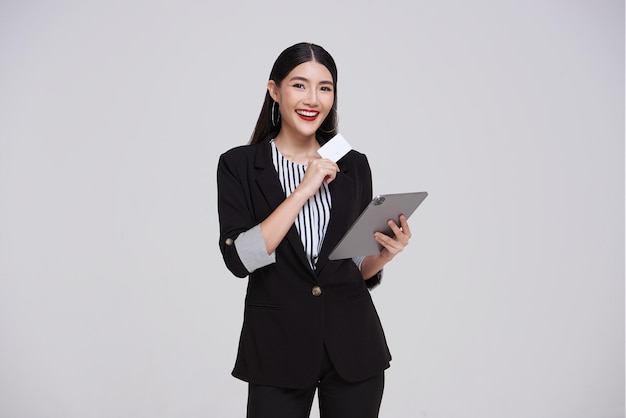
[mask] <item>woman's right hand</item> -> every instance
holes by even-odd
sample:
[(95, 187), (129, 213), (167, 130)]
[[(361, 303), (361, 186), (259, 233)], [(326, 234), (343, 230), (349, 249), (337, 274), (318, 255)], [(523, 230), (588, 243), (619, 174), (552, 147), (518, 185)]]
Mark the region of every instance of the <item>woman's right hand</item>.
[(334, 180), (339, 169), (337, 165), (332, 160), (317, 158), (309, 161), (303, 178), (299, 185), (265, 220), (261, 222), (261, 229), (266, 245), (267, 254), (274, 252), (289, 230), (306, 201), (317, 193), (321, 186), (324, 182), (328, 184)]
[(334, 180), (339, 169), (336, 163), (328, 159), (318, 158), (309, 160), (303, 179), (297, 189), (301, 190), (306, 196), (311, 197), (317, 192), (323, 183), (328, 184)]

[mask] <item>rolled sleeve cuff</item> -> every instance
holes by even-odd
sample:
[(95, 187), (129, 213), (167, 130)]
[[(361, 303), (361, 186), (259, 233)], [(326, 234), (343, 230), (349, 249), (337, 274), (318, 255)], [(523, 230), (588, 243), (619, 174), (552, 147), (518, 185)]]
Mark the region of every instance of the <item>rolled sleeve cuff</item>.
[(242, 263), (250, 273), (262, 267), (275, 263), (275, 252), (268, 255), (266, 249), (265, 241), (262, 234), (260, 224), (240, 234), (235, 241), (235, 246)]
[(360, 271), (361, 267), (362, 263), (365, 258), (365, 256), (359, 256), (357, 257), (353, 257), (352, 260), (354, 262)]
[[(377, 286), (381, 283), (383, 274), (383, 269), (382, 269), (369, 279), (365, 280), (366, 287), (370, 290)], [(357, 257), (353, 257), (352, 260), (360, 270), (363, 260), (367, 257), (363, 256), (359, 256)]]

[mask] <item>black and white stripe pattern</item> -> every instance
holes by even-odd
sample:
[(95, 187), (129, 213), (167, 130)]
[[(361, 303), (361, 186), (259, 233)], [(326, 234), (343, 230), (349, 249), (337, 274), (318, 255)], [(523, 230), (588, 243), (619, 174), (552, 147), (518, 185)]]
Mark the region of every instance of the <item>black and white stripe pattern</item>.
[[(295, 221), (295, 224), (298, 231), (306, 254), (310, 264), (314, 270), (315, 268), (330, 218), (330, 214), (332, 205), (330, 192), (327, 184), (323, 183), (315, 195), (308, 200), (300, 211)], [(287, 198), (302, 181), (307, 165), (297, 164), (288, 160), (281, 155), (273, 141), (271, 142), (273, 162), (283, 189)]]

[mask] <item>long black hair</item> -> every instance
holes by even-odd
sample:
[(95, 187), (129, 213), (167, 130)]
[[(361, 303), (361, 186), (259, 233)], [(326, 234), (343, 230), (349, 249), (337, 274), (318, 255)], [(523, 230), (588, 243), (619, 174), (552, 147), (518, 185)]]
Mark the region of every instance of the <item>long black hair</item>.
[[(334, 101), (330, 112), (318, 129), (316, 137), (322, 144), (337, 134), (338, 127), (337, 108), (337, 70), (333, 57), (321, 46), (309, 43), (298, 43), (287, 48), (277, 58), (270, 73), (269, 79), (274, 81), (279, 88), (283, 79), (297, 66), (303, 63), (312, 61), (324, 65), (332, 75), (334, 86)], [(272, 138), (272, 134), (277, 135), (281, 127), (281, 121), (276, 114), (272, 121), (272, 106), (274, 102), (267, 90), (266, 92), (264, 102), (258, 119), (250, 140), (249, 144), (257, 144)]]

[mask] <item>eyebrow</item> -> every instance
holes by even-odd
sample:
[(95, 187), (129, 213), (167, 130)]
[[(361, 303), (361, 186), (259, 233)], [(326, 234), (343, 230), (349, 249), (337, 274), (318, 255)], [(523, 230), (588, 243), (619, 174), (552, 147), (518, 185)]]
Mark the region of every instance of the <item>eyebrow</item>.
[[(290, 82), (296, 80), (310, 82), (308, 81), (311, 81), (306, 78), (301, 76), (294, 76), (289, 80)], [(327, 84), (332, 86), (334, 83), (332, 81), (324, 80), (319, 83), (321, 84)]]

